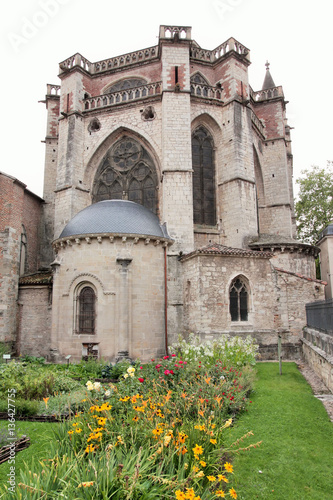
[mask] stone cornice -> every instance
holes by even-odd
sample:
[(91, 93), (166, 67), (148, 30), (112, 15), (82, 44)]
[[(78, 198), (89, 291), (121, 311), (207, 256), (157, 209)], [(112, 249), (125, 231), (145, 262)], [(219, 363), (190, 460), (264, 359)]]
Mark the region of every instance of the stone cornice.
[(113, 244), (117, 240), (121, 241), (124, 244), (129, 242), (137, 245), (141, 239), (145, 245), (152, 244), (156, 246), (160, 245), (165, 248), (175, 242), (169, 238), (165, 238), (152, 235), (136, 234), (110, 233), (95, 234), (91, 233), (89, 234), (83, 234), (56, 239), (53, 243), (53, 247), (56, 252), (71, 246), (78, 246), (82, 244), (91, 244), (95, 239), (100, 244)]

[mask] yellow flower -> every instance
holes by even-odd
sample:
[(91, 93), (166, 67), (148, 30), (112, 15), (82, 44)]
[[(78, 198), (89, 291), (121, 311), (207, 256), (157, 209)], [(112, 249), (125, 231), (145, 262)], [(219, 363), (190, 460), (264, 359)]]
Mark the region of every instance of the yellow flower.
[(82, 431), (82, 429), (80, 428), (78, 428), (76, 429), (75, 430), (76, 433), (81, 433)]
[(186, 488), (186, 490), (185, 499), (190, 500), (194, 500), (195, 496), (195, 492), (194, 492), (193, 488)]
[(235, 499), (237, 499), (237, 494), (235, 490), (233, 489), (235, 488), (231, 488), (229, 491), (230, 496)]
[(221, 474), (218, 475), (218, 479), (219, 481), (223, 481), (227, 483), (230, 481), (226, 478), (227, 477)]
[(199, 467), (195, 466), (193, 466), (193, 470), (194, 472), (198, 472), (199, 471)]
[(139, 418), (136, 414), (132, 419), (132, 421), (136, 422), (140, 419)]
[(180, 490), (178, 490), (175, 492), (176, 498), (178, 500), (186, 500), (185, 493)]
[(104, 426), (106, 422), (107, 419), (104, 417), (102, 417), (98, 419), (98, 425), (100, 426)]
[(216, 444), (217, 442), (217, 440), (215, 439), (210, 439), (210, 441), (212, 444)]
[(129, 375), (126, 373), (123, 375), (125, 379), (128, 378)]
[(228, 419), (222, 428), (223, 429), (229, 427), (232, 423), (232, 418), (231, 418), (229, 419)]
[(216, 481), (216, 477), (214, 476), (207, 476), (207, 479), (211, 482), (215, 482)]
[(202, 467), (206, 467), (206, 462), (202, 461), (199, 462)]
[(93, 485), (94, 483), (94, 481), (91, 481), (87, 482), (83, 482), (78, 485), (79, 488), (83, 486), (84, 487), (89, 487)]
[(196, 445), (193, 449), (192, 448), (194, 455), (199, 455), (203, 454), (203, 448), (197, 444)]
[(225, 470), (228, 472), (233, 473), (233, 467), (230, 463), (226, 462), (224, 465)]
[(69, 433), (67, 434), (71, 435), (75, 432), (72, 430), (71, 430), (67, 432)]
[(171, 437), (171, 435), (166, 435), (164, 438), (164, 446), (168, 446), (171, 440), (172, 435)]
[(134, 376), (131, 374), (134, 374), (135, 370), (135, 368), (131, 366), (127, 369), (127, 373), (132, 376)]
[(95, 450), (95, 446), (92, 444), (91, 444), (87, 446), (85, 452), (86, 453), (93, 452)]
[(204, 477), (204, 472), (203, 471), (199, 471), (196, 475), (196, 477), (200, 478), (203, 477)]
[(225, 494), (223, 490), (217, 490), (215, 493), (216, 496), (221, 498), (225, 498)]

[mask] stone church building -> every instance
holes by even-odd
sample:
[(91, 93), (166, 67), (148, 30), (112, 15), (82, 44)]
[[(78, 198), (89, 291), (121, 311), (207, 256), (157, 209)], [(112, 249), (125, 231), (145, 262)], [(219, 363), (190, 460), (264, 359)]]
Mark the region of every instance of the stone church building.
[(0, 175), (1, 195), (5, 185), (7, 198), (1, 196), (1, 341), (15, 342), (18, 353), (46, 356), (48, 360), (63, 361), (68, 354), (74, 361), (90, 355), (112, 360), (127, 356), (144, 360), (163, 354), (180, 333), (197, 332), (204, 339), (213, 339), (222, 334), (255, 336), (265, 357), (274, 357), (279, 334), (282, 338), (285, 357), (297, 355), (305, 319), (305, 303), (324, 298), (324, 282), (315, 279), (315, 259), (319, 249), (296, 241), (292, 178), (293, 173), (290, 130), (286, 116), (286, 103), (282, 87), (274, 84), (268, 64), (262, 90), (253, 91), (248, 80), (250, 51), (232, 37), (213, 50), (203, 49), (192, 39), (190, 27), (160, 26), (158, 45), (93, 63), (77, 53), (61, 63), (59, 69), (60, 85), (47, 85), (46, 105), (47, 119), (43, 201), (30, 193), (22, 183), (5, 174)]

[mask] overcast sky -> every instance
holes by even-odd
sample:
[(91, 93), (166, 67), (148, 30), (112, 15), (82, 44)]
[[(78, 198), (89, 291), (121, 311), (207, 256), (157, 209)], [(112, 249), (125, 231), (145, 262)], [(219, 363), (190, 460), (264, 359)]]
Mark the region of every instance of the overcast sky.
[(159, 25), (164, 24), (192, 26), (192, 37), (201, 47), (211, 50), (232, 36), (251, 50), (250, 83), (254, 90), (260, 90), (265, 76), (265, 61), (269, 60), (271, 73), (276, 85), (282, 85), (287, 103), (288, 124), (293, 128), (294, 180), (300, 176), (301, 170), (316, 165), (326, 168), (327, 160), (333, 160), (332, 143), (332, 122), (333, 100), (331, 95), (332, 71), (332, 28), (333, 0), (278, 0), (204, 0), (126, 1), (94, 0), (16, 0), (6, 4), (6, 13), (1, 16), (3, 55), (1, 86), (2, 107), (1, 134), (3, 145), (2, 163), (0, 170), (21, 180), (32, 191), (42, 197), (44, 158), (44, 141), (46, 130), (46, 105), (37, 102), (45, 98), (46, 83), (59, 84), (58, 63), (77, 52), (93, 62), (155, 45), (158, 41)]

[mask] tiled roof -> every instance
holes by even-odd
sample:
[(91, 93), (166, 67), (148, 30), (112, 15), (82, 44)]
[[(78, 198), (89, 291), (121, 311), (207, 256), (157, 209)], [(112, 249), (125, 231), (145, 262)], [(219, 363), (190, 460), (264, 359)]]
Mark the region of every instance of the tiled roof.
[(315, 279), (302, 275), (298, 273), (293, 272), (280, 268), (274, 267), (274, 268), (276, 271), (291, 275), (299, 278), (304, 279), (308, 281), (315, 282), (325, 285), (327, 285), (327, 282), (321, 280)]
[(212, 243), (208, 245), (198, 249), (181, 257), (186, 258), (191, 257), (197, 255), (211, 255), (236, 256), (242, 257), (265, 258), (269, 259), (274, 255), (270, 252), (260, 251), (256, 251), (245, 249), (234, 248), (219, 244), (215, 243)]
[(50, 284), (52, 283), (52, 279), (53, 277), (52, 272), (38, 272), (33, 274), (22, 276), (19, 280), (19, 284), (20, 286), (29, 285), (41, 285)]

